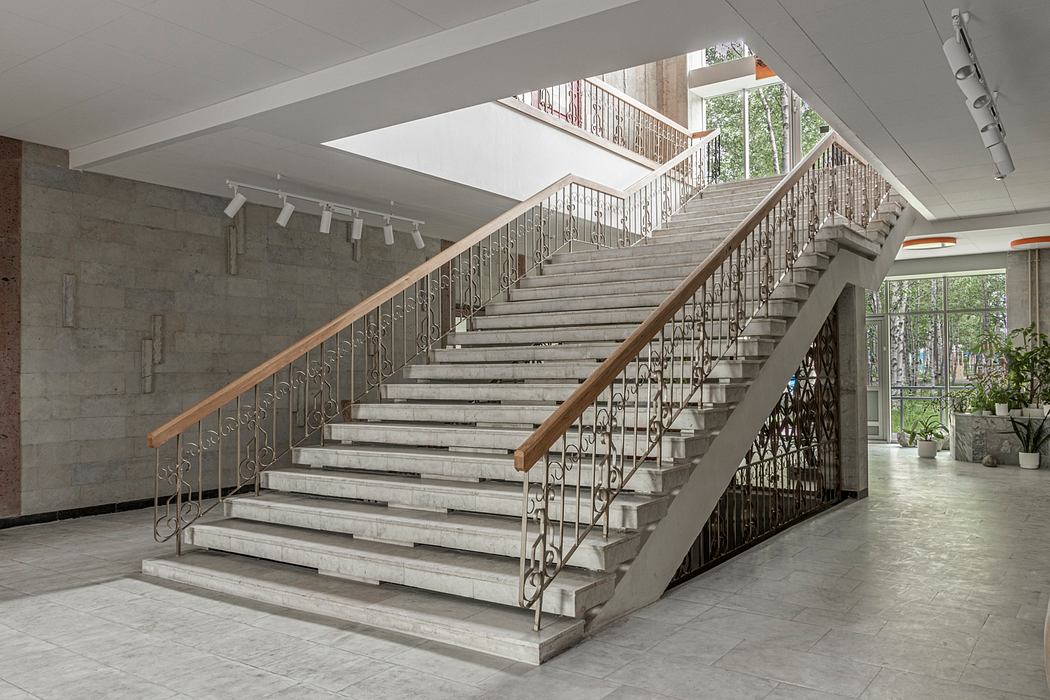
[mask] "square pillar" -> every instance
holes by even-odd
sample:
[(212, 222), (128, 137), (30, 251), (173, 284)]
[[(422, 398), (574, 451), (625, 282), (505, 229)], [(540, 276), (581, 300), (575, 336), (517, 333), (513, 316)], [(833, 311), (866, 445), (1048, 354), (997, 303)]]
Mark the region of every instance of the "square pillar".
[(864, 289), (847, 284), (836, 303), (838, 323), (839, 434), (842, 471), (842, 488), (846, 495), (857, 498), (865, 498), (868, 492), (867, 415), (866, 393), (867, 389), (866, 362), (865, 296)]
[(21, 505), (21, 272), (22, 142), (0, 136), (0, 456), (0, 517), (20, 515)]

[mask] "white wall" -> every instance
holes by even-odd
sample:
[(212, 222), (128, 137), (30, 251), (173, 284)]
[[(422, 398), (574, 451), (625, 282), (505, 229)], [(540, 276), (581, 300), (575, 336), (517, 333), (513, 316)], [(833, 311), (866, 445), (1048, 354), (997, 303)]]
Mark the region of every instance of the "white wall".
[(624, 188), (650, 172), (648, 168), (562, 129), (550, 125), (499, 103), (488, 103), (332, 141), (326, 144), (352, 153), (518, 200), (526, 199), (564, 175), (571, 173), (615, 188)]

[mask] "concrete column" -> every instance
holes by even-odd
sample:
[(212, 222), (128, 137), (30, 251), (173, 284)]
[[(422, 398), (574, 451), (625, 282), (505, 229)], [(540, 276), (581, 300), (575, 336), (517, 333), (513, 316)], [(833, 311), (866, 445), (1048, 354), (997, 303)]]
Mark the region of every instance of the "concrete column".
[(601, 79), (686, 128), (689, 123), (688, 74), (686, 56), (677, 57), (601, 75)]
[(838, 327), (839, 403), (840, 455), (842, 466), (842, 488), (848, 495), (860, 498), (866, 497), (868, 490), (866, 375), (864, 289), (847, 284), (836, 303)]
[(1006, 278), (1007, 294), (1007, 327), (1011, 330), (1037, 323), (1039, 332), (1050, 334), (1050, 256), (1042, 254), (1040, 250), (1011, 252), (1007, 254)]
[(21, 506), (21, 276), (22, 142), (0, 136), (0, 456), (0, 517), (19, 515)]

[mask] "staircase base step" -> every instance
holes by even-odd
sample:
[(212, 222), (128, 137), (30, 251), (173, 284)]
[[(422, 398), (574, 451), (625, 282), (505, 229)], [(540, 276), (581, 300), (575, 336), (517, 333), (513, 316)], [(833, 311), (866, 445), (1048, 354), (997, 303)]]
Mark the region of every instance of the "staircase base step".
[(380, 629), (536, 665), (577, 643), (585, 634), (585, 621), (547, 615), (539, 632), (532, 630), (533, 612), (384, 584), (378, 586), (325, 576), (300, 567), (215, 552), (198, 551), (175, 557), (148, 559), (143, 562), (143, 573), (158, 578), (303, 612), (313, 613)]

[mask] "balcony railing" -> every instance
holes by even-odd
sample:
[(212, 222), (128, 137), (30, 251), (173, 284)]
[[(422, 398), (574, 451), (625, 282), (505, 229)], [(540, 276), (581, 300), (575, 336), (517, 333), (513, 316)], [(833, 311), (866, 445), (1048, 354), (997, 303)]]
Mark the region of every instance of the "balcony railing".
[[(569, 562), (579, 545), (597, 528), (608, 534), (610, 507), (642, 464), (672, 460), (674, 455), (665, 453), (665, 436), (683, 410), (702, 406), (702, 386), (709, 380), (716, 365), (733, 352), (782, 280), (789, 279), (798, 259), (808, 250), (825, 221), (836, 215), (866, 226), (890, 186), (836, 134), (828, 134), (740, 224), (515, 452), (515, 467), (526, 474), (523, 483), (520, 605), (533, 609), (538, 628), (545, 590)], [(592, 508), (578, 508), (573, 519), (553, 517), (557, 504), (580, 490), (583, 470), (589, 474)]]
[(657, 163), (665, 163), (686, 150), (690, 144), (690, 133), (683, 127), (656, 111), (613, 87), (597, 79), (581, 79), (516, 95), (516, 99), (565, 123)]
[(259, 492), (261, 472), (287, 459), (294, 447), (323, 441), (324, 426), (349, 416), (355, 403), (379, 398), (384, 384), (397, 377), (406, 364), (428, 360), (432, 348), (441, 347), (447, 335), (500, 297), (523, 277), (557, 253), (631, 246), (649, 240), (650, 234), (711, 181), (719, 146), (717, 131), (709, 134), (623, 192), (574, 176), (566, 176), (469, 235), (262, 364), (151, 432), (147, 438), (156, 455), (155, 539), (165, 541), (174, 538), (180, 552), (182, 531), (227, 496), (251, 489)]

